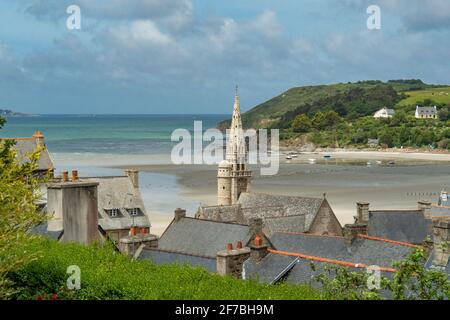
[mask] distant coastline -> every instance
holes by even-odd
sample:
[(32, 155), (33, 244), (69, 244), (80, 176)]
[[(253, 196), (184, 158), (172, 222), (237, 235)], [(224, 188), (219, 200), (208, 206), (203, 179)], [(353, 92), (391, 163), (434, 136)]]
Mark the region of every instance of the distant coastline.
[(5, 117), (36, 117), (40, 115), (35, 114), (31, 114), (19, 112), (11, 111), (13, 110), (4, 109), (0, 109), (0, 116)]

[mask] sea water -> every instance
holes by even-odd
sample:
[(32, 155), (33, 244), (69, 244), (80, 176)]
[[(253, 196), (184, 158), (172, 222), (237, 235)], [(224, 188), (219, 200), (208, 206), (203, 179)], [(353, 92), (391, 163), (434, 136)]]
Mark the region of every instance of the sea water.
[[(227, 119), (228, 115), (39, 115), (41, 116), (17, 117), (9, 118), (5, 127), (0, 130), (0, 137), (31, 137), (36, 130), (40, 130), (45, 137), (45, 141), (55, 163), (57, 174), (63, 171), (77, 169), (80, 176), (100, 176), (123, 175), (123, 170), (114, 168), (118, 166), (129, 166), (159, 164), (171, 164), (170, 155), (172, 148), (177, 142), (170, 141), (173, 130), (181, 128), (193, 131), (194, 121), (202, 121), (203, 129), (215, 128), (218, 122)], [(181, 196), (181, 188), (175, 176), (167, 174), (145, 172), (141, 172), (140, 177), (141, 192), (147, 209), (150, 213), (155, 212), (172, 214), (173, 208), (180, 207), (185, 208), (191, 213), (195, 211), (199, 204), (192, 200)]]

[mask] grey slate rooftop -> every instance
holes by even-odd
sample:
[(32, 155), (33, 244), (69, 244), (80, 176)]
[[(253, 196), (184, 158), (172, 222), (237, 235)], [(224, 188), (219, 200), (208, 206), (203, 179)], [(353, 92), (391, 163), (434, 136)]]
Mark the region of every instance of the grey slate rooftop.
[(357, 270), (356, 265), (360, 264), (369, 266), (376, 265), (385, 268), (391, 268), (394, 262), (404, 259), (413, 249), (412, 247), (383, 241), (356, 237), (349, 246), (343, 237), (316, 236), (301, 234), (277, 233), (270, 239), (277, 252), (270, 253), (259, 262), (256, 262), (250, 259), (244, 263), (245, 275), (246, 278), (256, 278), (263, 282), (274, 283), (279, 280), (284, 279), (289, 282), (300, 283), (309, 283), (313, 277), (317, 272), (311, 269), (311, 264), (325, 266), (331, 263), (318, 261), (303, 257), (294, 257), (279, 253), (279, 251), (301, 254), (312, 257), (331, 259), (353, 264), (356, 266), (349, 268)]
[(234, 247), (238, 241), (242, 242), (244, 246), (249, 242), (252, 236), (249, 226), (230, 223), (219, 222), (185, 217), (171, 223), (159, 240), (158, 245), (158, 249), (162, 250), (205, 257), (215, 258), (217, 252), (225, 249), (228, 243), (232, 243)]
[(207, 219), (219, 221), (234, 222), (242, 224), (247, 224), (251, 218), (262, 218), (264, 221), (264, 231), (269, 235), (279, 230), (288, 231), (305, 232), (309, 230), (314, 219), (324, 201), (324, 198), (315, 198), (295, 196), (291, 196), (268, 194), (252, 192), (245, 192), (240, 195), (237, 205), (228, 206), (219, 206), (201, 207), (199, 210)]
[(161, 250), (162, 249), (151, 249), (144, 249), (139, 256), (139, 259), (144, 259), (151, 260), (157, 264), (178, 264), (182, 265), (187, 264), (193, 266), (199, 266), (204, 268), (211, 272), (216, 272), (216, 258), (204, 257), (174, 252)]
[(52, 231), (48, 230), (48, 223), (46, 222), (44, 222), (32, 228), (30, 231), (31, 234), (38, 235), (51, 239), (55, 240), (59, 240), (59, 238), (61, 235), (63, 231)]
[(391, 243), (384, 241), (371, 240), (364, 238), (358, 237), (354, 239), (351, 246), (347, 245), (343, 237), (320, 236), (301, 234), (277, 233), (270, 239), (276, 250), (298, 253), (325, 258), (345, 261), (357, 264), (377, 265), (384, 267), (392, 267), (392, 263), (407, 256), (411, 251), (411, 247)]
[(370, 211), (370, 218), (368, 224), (368, 235), (384, 238), (399, 241), (418, 244), (423, 242), (427, 237), (432, 235), (432, 223), (431, 219), (426, 219), (422, 211), (420, 210), (392, 210), (387, 211)]
[(420, 116), (421, 115), (436, 115), (437, 113), (436, 107), (423, 107), (417, 106), (416, 109)]
[[(128, 229), (132, 226), (143, 227), (150, 227), (150, 223), (139, 189), (135, 188), (128, 176), (118, 176), (116, 177), (83, 177), (82, 180), (89, 182), (98, 182), (98, 195), (99, 225), (105, 230), (109, 230)], [(118, 217), (110, 217), (107, 211), (111, 209), (118, 209)], [(138, 215), (132, 216), (129, 210), (138, 209)]]
[[(34, 138), (18, 138), (16, 139), (10, 139), (16, 141), (16, 143), (13, 147), (17, 154), (17, 157), (20, 163), (27, 161), (29, 155), (35, 151), (38, 146)], [(40, 153), (40, 157), (38, 163), (38, 170), (45, 171), (54, 170), (54, 163), (52, 158), (46, 146)]]

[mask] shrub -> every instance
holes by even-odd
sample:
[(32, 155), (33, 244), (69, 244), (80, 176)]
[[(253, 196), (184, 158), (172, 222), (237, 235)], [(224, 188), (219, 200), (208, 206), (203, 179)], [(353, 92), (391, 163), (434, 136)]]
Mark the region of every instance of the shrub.
[[(35, 246), (34, 250), (42, 252), (42, 258), (32, 262), (10, 275), (10, 279), (15, 282), (17, 291), (14, 299), (35, 299), (39, 296), (49, 298), (56, 293), (62, 299), (132, 299), (236, 299), (316, 299), (323, 298), (320, 292), (306, 285), (295, 285), (285, 284), (271, 285), (261, 284), (254, 281), (245, 281), (209, 273), (203, 268), (184, 265), (156, 265), (150, 261), (133, 261), (128, 257), (117, 252), (109, 245), (96, 245), (84, 246), (76, 244), (63, 244), (50, 240), (43, 240)], [(80, 267), (81, 273), (81, 289), (73, 291), (65, 289), (67, 277), (66, 268), (71, 265), (76, 265)]]

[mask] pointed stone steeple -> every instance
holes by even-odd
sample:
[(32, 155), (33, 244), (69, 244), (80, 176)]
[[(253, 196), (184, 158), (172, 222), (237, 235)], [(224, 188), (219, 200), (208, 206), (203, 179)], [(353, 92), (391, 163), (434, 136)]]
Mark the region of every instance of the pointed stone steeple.
[(249, 192), (251, 176), (252, 176), (251, 172), (247, 167), (246, 145), (244, 135), (240, 110), (239, 96), (237, 86), (235, 96), (231, 127), (228, 133), (228, 142), (226, 154), (226, 160), (219, 163), (217, 179), (218, 179), (218, 205), (232, 205), (237, 203), (242, 192)]
[(244, 134), (243, 129), (240, 109), (240, 105), (238, 92), (238, 88), (236, 85), (236, 92), (234, 101), (234, 105), (231, 126), (229, 134), (229, 140), (227, 148), (227, 160), (233, 163), (237, 163), (242, 164), (246, 162), (246, 150)]

